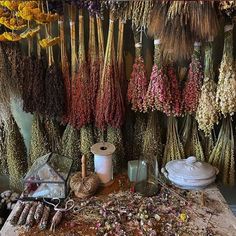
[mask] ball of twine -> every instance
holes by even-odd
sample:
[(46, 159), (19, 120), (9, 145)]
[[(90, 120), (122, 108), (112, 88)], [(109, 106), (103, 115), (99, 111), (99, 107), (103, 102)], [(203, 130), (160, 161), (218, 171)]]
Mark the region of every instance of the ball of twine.
[(81, 198), (85, 198), (94, 195), (99, 186), (100, 182), (98, 177), (95, 173), (91, 173), (87, 176), (83, 178), (81, 172), (78, 172), (72, 176), (70, 182), (70, 186), (76, 197)]

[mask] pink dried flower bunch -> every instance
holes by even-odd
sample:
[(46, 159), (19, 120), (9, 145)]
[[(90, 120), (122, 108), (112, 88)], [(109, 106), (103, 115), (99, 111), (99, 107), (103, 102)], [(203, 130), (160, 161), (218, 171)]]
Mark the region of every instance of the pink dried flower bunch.
[(204, 75), (201, 63), (198, 57), (194, 56), (193, 55), (189, 68), (188, 75), (183, 91), (183, 108), (185, 113), (187, 113), (192, 114), (196, 112), (198, 105), (201, 92), (202, 80), (203, 82)]
[(159, 110), (163, 112), (168, 115), (172, 114), (171, 113), (171, 97), (170, 84), (168, 78), (165, 74), (162, 68), (158, 70), (158, 67), (155, 63), (153, 66), (149, 84), (145, 100), (145, 105), (146, 110), (150, 109), (151, 110)]
[(179, 82), (176, 75), (175, 70), (173, 66), (169, 66), (167, 70), (167, 74), (169, 79), (170, 84), (171, 102), (171, 115), (176, 116), (181, 116), (182, 114), (182, 96)]
[(128, 100), (131, 104), (132, 106), (132, 110), (137, 111), (144, 112), (145, 110), (145, 98), (147, 90), (148, 82), (147, 84), (146, 72), (143, 58), (140, 56), (135, 59), (135, 62), (133, 66), (133, 69), (128, 87)]

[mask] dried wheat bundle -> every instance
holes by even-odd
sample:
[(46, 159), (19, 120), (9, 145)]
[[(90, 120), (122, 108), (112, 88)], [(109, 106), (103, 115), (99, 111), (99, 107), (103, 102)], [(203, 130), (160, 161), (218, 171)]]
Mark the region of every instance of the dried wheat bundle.
[(212, 129), (213, 129), (214, 124), (218, 122), (218, 116), (216, 98), (216, 89), (217, 87), (215, 82), (214, 81), (213, 61), (212, 60), (212, 46), (210, 42), (206, 47), (205, 52), (205, 62), (204, 79), (203, 84), (201, 90), (201, 95), (199, 101), (198, 107), (196, 113), (196, 120), (198, 121), (199, 129), (203, 130), (206, 136), (210, 134)]
[(132, 21), (132, 25), (137, 28), (148, 28), (148, 27), (150, 23), (150, 13), (153, 7), (154, 3), (154, 1), (153, 0), (143, 1), (138, 0), (136, 1), (131, 1), (129, 4), (129, 10), (128, 16), (131, 20)]
[(229, 31), (225, 32), (224, 53), (219, 72), (219, 78), (217, 86), (216, 100), (218, 105), (219, 111), (220, 112), (225, 116), (228, 114), (233, 115), (236, 111), (236, 75), (234, 66), (233, 53), (233, 34), (232, 27), (230, 26), (225, 26), (229, 28)]

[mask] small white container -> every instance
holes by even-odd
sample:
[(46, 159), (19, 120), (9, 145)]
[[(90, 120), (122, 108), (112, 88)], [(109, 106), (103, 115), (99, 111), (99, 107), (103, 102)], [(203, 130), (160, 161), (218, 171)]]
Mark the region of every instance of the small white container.
[(196, 157), (192, 156), (191, 156), (186, 159), (178, 160), (171, 161), (166, 164), (165, 168), (162, 168), (162, 172), (165, 176), (168, 179), (175, 185), (181, 188), (186, 189), (195, 189), (204, 188), (213, 183), (215, 183), (214, 182), (219, 171), (217, 168), (207, 163), (203, 162), (197, 161)]
[(109, 182), (113, 180), (113, 174), (112, 155), (115, 151), (115, 147), (113, 144), (106, 142), (101, 142), (103, 143), (98, 143), (94, 144), (91, 148), (91, 151), (94, 155), (94, 160), (95, 174), (96, 172), (102, 184), (108, 184)]

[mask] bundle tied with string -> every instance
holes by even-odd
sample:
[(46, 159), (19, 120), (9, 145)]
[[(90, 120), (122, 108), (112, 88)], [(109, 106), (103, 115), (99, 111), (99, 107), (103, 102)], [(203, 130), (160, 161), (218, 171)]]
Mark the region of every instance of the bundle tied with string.
[(118, 77), (117, 62), (115, 57), (114, 38), (114, 23), (113, 16), (111, 13), (110, 17), (109, 30), (105, 58), (102, 76), (100, 81), (100, 85), (97, 98), (96, 105), (96, 127), (104, 130), (108, 124), (115, 128), (118, 128), (122, 126), (124, 119), (124, 103), (121, 89)]
[(142, 41), (142, 30), (141, 33), (136, 33), (135, 42), (136, 55), (135, 56), (135, 61), (133, 65), (133, 68), (130, 80), (128, 85), (128, 89), (127, 94), (128, 100), (131, 104), (131, 109), (135, 111), (139, 111), (141, 112), (145, 111), (145, 98), (147, 90), (148, 85), (146, 75), (146, 71), (144, 61), (142, 56), (141, 55), (142, 44), (139, 42)]
[(90, 172), (87, 176), (86, 167), (86, 158), (84, 154), (82, 157), (82, 172), (78, 172), (71, 177), (70, 183), (70, 187), (71, 189), (74, 193), (76, 197), (81, 198), (86, 198), (91, 196), (94, 195), (98, 188), (100, 183), (100, 181), (96, 173), (94, 173)]

